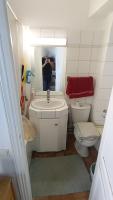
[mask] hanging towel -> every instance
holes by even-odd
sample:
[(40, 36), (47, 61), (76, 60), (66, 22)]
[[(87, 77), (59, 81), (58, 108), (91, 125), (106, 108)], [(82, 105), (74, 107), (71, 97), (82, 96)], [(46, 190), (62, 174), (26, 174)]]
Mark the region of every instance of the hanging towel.
[(90, 77), (68, 77), (67, 80), (68, 81), (67, 86), (66, 93), (69, 97), (70, 98), (78, 98), (82, 97), (93, 96), (94, 94), (93, 78), (94, 77), (88, 76)]

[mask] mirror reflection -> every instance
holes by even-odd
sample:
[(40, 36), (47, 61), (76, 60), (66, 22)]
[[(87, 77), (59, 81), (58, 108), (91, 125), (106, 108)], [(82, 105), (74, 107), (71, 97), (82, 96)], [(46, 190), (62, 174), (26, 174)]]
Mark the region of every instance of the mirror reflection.
[(33, 75), (32, 78), (31, 82), (32, 88), (36, 91), (40, 91), (44, 90), (45, 91), (49, 89), (49, 90), (54, 91), (64, 91), (65, 85), (66, 67), (66, 47), (40, 47), (36, 46), (38, 47), (33, 47), (33, 54), (31, 67), (31, 71)]
[(55, 62), (55, 58), (53, 57), (42, 57), (42, 69), (43, 85), (43, 91), (50, 90), (55, 91), (55, 87), (56, 75)]

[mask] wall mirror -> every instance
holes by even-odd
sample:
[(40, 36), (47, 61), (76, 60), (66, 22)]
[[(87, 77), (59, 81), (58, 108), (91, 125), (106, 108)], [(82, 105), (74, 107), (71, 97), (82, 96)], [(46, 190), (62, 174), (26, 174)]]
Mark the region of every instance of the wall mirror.
[[(65, 83), (66, 65), (66, 47), (41, 47), (38, 46), (34, 47), (34, 52), (32, 60), (31, 70), (33, 75), (31, 80), (32, 88), (36, 91), (40, 91), (49, 89), (52, 91), (64, 91), (65, 87)], [(44, 73), (46, 74), (44, 67), (48, 62), (51, 67), (51, 73), (49, 70), (49, 72), (51, 75), (51, 79), (49, 84), (49, 88), (47, 87), (47, 83), (44, 83)]]

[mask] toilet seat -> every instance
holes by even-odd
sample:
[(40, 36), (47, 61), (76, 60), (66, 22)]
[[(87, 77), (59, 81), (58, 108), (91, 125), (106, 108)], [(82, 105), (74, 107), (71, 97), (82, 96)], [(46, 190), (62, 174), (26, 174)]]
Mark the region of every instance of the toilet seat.
[(76, 140), (77, 141), (83, 146), (88, 147), (93, 146), (97, 143), (98, 139), (98, 137), (94, 138), (80, 138), (78, 135), (78, 131), (74, 131), (74, 133)]
[(97, 142), (100, 136), (98, 131), (97, 130), (95, 126), (92, 122), (77, 122), (79, 123), (75, 123), (75, 125), (74, 134), (76, 138), (76, 142), (75, 143), (76, 149), (81, 156), (86, 157), (88, 156), (88, 151), (87, 147), (94, 146)]
[(100, 136), (99, 131), (97, 131), (96, 126), (91, 122), (77, 122), (76, 125), (78, 129), (78, 137), (82, 139), (92, 139), (96, 138)]

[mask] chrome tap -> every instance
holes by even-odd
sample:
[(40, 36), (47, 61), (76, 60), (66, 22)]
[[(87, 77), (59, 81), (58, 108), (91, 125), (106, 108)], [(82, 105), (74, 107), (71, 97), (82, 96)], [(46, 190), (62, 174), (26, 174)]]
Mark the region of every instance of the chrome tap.
[(50, 90), (47, 90), (47, 101), (49, 104), (50, 100)]

